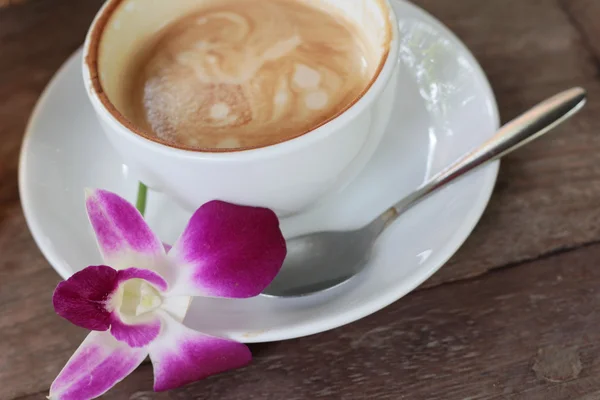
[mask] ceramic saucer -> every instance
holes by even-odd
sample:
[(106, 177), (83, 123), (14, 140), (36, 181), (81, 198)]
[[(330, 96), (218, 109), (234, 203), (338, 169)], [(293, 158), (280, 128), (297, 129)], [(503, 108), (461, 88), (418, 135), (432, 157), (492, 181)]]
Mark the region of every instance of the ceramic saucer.
[[(399, 60), (398, 99), (384, 140), (370, 164), (351, 185), (306, 213), (281, 221), (284, 234), (291, 235), (321, 229), (348, 229), (362, 225), (462, 154), (487, 139), (498, 128), (498, 114), (493, 94), (483, 72), (465, 46), (447, 29), (424, 11), (406, 2), (392, 0), (399, 21), (401, 44)], [(331, 291), (302, 298), (282, 299), (261, 296), (249, 300), (195, 299), (185, 322), (193, 328), (247, 342), (260, 342), (288, 339), (329, 330), (362, 318), (394, 302), (422, 283), (445, 263), (469, 235), (482, 214), (492, 191), (498, 168), (496, 162), (442, 190), (404, 215), (385, 232), (367, 269), (360, 277)], [(43, 94), (32, 116), (22, 147), (19, 181), (22, 205), (31, 231), (42, 252), (60, 275), (66, 278), (76, 271), (101, 261), (84, 209), (84, 187), (97, 187), (114, 191), (134, 202), (137, 183), (103, 136), (83, 87), (80, 68), (81, 52), (77, 52), (62, 67)], [(149, 223), (165, 242), (172, 242), (182, 230), (188, 215), (163, 195), (151, 192), (147, 216)]]

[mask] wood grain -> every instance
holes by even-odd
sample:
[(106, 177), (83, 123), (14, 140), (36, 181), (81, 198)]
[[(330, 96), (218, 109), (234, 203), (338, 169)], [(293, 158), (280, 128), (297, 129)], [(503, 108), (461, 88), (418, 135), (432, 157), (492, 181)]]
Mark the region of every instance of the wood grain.
[(571, 18), (573, 25), (579, 29), (585, 36), (587, 46), (595, 57), (600, 66), (600, 41), (597, 40), (600, 38), (600, 27), (597, 22), (597, 18), (600, 13), (600, 2), (593, 0), (562, 0), (561, 4), (567, 13)]
[(69, 55), (80, 46), (88, 26), (102, 1), (30, 0), (25, 3), (0, 9), (0, 136), (2, 140), (0, 147), (0, 355), (0, 399), (11, 399), (29, 393), (45, 391), (56, 374), (56, 370), (84, 337), (84, 332), (61, 321), (54, 315), (50, 301), (53, 289), (60, 279), (38, 250), (29, 233), (18, 201), (17, 172), (19, 148), (28, 117), (39, 95), (51, 77)]
[[(584, 85), (590, 92), (590, 103), (578, 117), (543, 139), (508, 157), (503, 163), (495, 194), (478, 228), (456, 256), (421, 289), (375, 315), (338, 330), (293, 341), (253, 346), (256, 362), (244, 370), (222, 375), (168, 394), (151, 394), (151, 366), (145, 364), (106, 398), (119, 399), (405, 399), (600, 399), (598, 331), (598, 273), (595, 267), (600, 251), (600, 140), (600, 81), (598, 77), (597, 21), (600, 16), (598, 0), (420, 0), (415, 2), (445, 22), (473, 51), (490, 77), (505, 121), (549, 95), (573, 85)], [(40, 253), (29, 235), (18, 201), (17, 170), (19, 147), (28, 116), (42, 90), (61, 63), (82, 43), (86, 29), (102, 0), (30, 0), (0, 10), (0, 245), (0, 400), (40, 398), (86, 333), (53, 315), (50, 303), (51, 293), (59, 279)]]
[(0, 0), (0, 7), (7, 7), (13, 5), (19, 4), (27, 0)]
[[(589, 78), (595, 78), (597, 71), (595, 60), (586, 47), (586, 41), (559, 4), (558, 0), (494, 0), (490, 1), (468, 0), (451, 1), (441, 0), (418, 0), (414, 2), (437, 17), (457, 34), (473, 52), (477, 57), (489, 78), (501, 104), (528, 88), (551, 84), (563, 84), (575, 81), (584, 82)], [(502, 110), (505, 118), (511, 116), (511, 110)]]

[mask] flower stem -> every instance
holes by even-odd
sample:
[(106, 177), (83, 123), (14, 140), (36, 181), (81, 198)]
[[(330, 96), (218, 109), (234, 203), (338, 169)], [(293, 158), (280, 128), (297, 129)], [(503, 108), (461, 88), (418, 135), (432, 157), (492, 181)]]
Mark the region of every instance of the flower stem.
[(143, 217), (145, 214), (147, 197), (147, 193), (148, 189), (146, 185), (144, 183), (140, 182), (139, 182), (136, 206), (137, 209), (141, 214)]

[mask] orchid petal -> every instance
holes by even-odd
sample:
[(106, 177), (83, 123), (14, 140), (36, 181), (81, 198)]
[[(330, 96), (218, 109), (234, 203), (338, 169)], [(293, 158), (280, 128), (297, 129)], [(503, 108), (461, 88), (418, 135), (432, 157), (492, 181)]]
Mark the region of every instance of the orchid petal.
[(188, 311), (192, 301), (192, 297), (186, 296), (172, 296), (163, 298), (163, 302), (161, 305), (161, 309), (167, 312), (178, 321), (181, 322), (183, 321)]
[(131, 279), (140, 279), (144, 280), (148, 282), (154, 286), (162, 292), (167, 291), (168, 285), (164, 278), (154, 271), (132, 267), (122, 270), (118, 270), (117, 280), (119, 284)]
[(173, 246), (168, 255), (177, 269), (177, 277), (175, 285), (171, 288), (173, 294), (237, 298), (253, 297), (261, 293), (271, 282), (280, 270), (286, 254), (285, 241), (280, 230), (278, 218), (271, 210), (263, 208), (240, 206), (218, 201), (212, 201), (203, 205), (194, 213), (182, 235)]
[(68, 279), (58, 284), (53, 296), (53, 303), (56, 313), (76, 325), (90, 330), (103, 331), (107, 330), (110, 326), (111, 310), (107, 309), (107, 303), (111, 294), (117, 289), (117, 271), (110, 267), (101, 265), (88, 267), (76, 273)]
[(107, 332), (91, 332), (69, 360), (51, 386), (49, 400), (73, 400), (90, 399), (100, 396), (123, 379), (139, 366), (148, 354), (147, 350), (131, 348), (125, 344), (117, 341)]
[(121, 342), (123, 342), (133, 348), (137, 348), (146, 346), (156, 339), (160, 332), (161, 328), (161, 322), (159, 318), (154, 318), (146, 322), (140, 323), (128, 324), (124, 322), (114, 313), (112, 314), (111, 325), (110, 332), (114, 338)]
[(165, 313), (163, 313), (163, 333), (148, 347), (154, 370), (154, 391), (161, 391), (170, 390), (215, 374), (242, 367), (250, 363), (252, 356), (250, 351), (246, 345), (230, 340), (205, 335), (184, 326)]
[(91, 224), (95, 232), (100, 251), (106, 263), (117, 269), (121, 269), (134, 266), (153, 270), (164, 273), (165, 250), (161, 242), (149, 227), (137, 209), (123, 198), (111, 192), (103, 190), (87, 190), (86, 195), (86, 207)]

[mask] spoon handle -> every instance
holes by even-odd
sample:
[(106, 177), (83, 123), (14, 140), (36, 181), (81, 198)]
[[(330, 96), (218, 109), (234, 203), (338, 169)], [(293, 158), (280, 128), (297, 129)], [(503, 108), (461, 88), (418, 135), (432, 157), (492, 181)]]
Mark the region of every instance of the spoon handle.
[(387, 210), (377, 220), (388, 224), (397, 218), (404, 211), (431, 193), (487, 162), (496, 160), (544, 134), (572, 116), (583, 107), (586, 101), (586, 90), (576, 87), (560, 93), (544, 101), (500, 128), (495, 135), (471, 152), (465, 155), (437, 174), (419, 188)]

